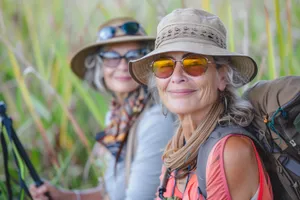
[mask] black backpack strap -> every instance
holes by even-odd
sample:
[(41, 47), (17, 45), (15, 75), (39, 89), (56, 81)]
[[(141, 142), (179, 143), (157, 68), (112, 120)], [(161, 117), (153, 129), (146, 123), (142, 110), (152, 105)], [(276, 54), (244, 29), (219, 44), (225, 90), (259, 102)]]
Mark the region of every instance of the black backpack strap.
[(206, 169), (208, 157), (211, 151), (216, 144), (223, 138), (231, 134), (235, 134), (244, 135), (250, 138), (255, 141), (259, 144), (256, 139), (255, 136), (250, 133), (243, 128), (238, 126), (217, 126), (215, 130), (211, 133), (207, 140), (201, 145), (198, 152), (197, 165), (196, 174), (197, 172), (198, 184), (199, 188), (198, 189), (200, 194), (205, 198), (207, 198), (206, 187)]
[(3, 128), (4, 127), (1, 127), (0, 134), (1, 146), (2, 146), (4, 169), (6, 180), (6, 186), (8, 195), (8, 199), (10, 200), (14, 199), (12, 198), (13, 196), (12, 189), (11, 185), (10, 176), (8, 168), (8, 153), (6, 141), (4, 137)]
[[(4, 158), (5, 173), (6, 179), (6, 184), (8, 192), (8, 197), (9, 199), (13, 199), (12, 186), (11, 188), (10, 175), (8, 169), (8, 162), (9, 158), (8, 157), (8, 153), (7, 144), (4, 135), (3, 128), (5, 126), (8, 139), (13, 145), (14, 142), (15, 147), (18, 148), (19, 143), (16, 143), (16, 140), (18, 140), (17, 136), (12, 127), (12, 119), (8, 118), (4, 118), (2, 121), (1, 142)], [(19, 195), (19, 199), (23, 199), (24, 197), (24, 191), (28, 198), (32, 199), (31, 195), (29, 191), (25, 181), (22, 177), (20, 167), (16, 153), (13, 150), (13, 155), (16, 166), (18, 170), (17, 170), (19, 181), (20, 190)], [(22, 154), (19, 155), (22, 156)], [(21, 158), (24, 159), (24, 157)]]

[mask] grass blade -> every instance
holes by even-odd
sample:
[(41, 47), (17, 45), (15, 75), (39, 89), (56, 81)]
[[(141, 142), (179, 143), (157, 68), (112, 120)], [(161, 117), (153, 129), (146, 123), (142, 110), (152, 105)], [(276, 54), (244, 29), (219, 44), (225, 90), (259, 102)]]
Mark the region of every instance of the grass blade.
[(292, 28), (292, 24), (291, 7), (291, 0), (286, 0), (286, 6), (287, 24), (288, 32), (287, 39), (287, 43), (286, 47), (287, 51), (286, 52), (288, 60), (288, 67), (286, 67), (287, 71), (286, 70), (286, 74), (290, 74), (290, 69), (294, 71), (291, 71), (291, 74), (295, 74), (297, 73), (293, 70), (293, 45)]
[(227, 6), (228, 6), (228, 15), (229, 31), (228, 35), (229, 37), (229, 50), (233, 52), (235, 51), (235, 44), (234, 31), (235, 33), (234, 29), (233, 22), (232, 10), (230, 0), (229, 1), (229, 2)]
[(202, 10), (203, 9), (207, 11), (211, 11), (211, 4), (210, 0), (202, 0), (201, 3)]
[(45, 71), (46, 73), (42, 54), (42, 51), (40, 47), (39, 39), (36, 28), (34, 24), (34, 21), (31, 8), (29, 8), (30, 4), (23, 2), (24, 11), (25, 15), (26, 23), (28, 27), (30, 38), (33, 50), (35, 59), (36, 61), (36, 65), (40, 73), (44, 76), (46, 76)]
[(41, 135), (48, 155), (53, 165), (58, 165), (57, 159), (55, 155), (55, 152), (51, 145), (50, 141), (48, 139), (46, 134), (46, 130), (44, 127), (42, 122), (36, 113), (34, 107), (30, 98), (30, 94), (26, 86), (26, 84), (22, 75), (21, 74), (17, 61), (13, 53), (9, 49), (9, 53), (8, 51), (10, 61), (19, 87), (22, 93), (23, 99), (24, 97), (24, 102), (27, 106), (32, 117), (33, 117), (35, 124)]
[(286, 66), (285, 65), (285, 49), (283, 33), (283, 28), (281, 24), (280, 15), (281, 11), (280, 8), (280, 4), (279, 0), (274, 0), (275, 10), (276, 25), (277, 29), (277, 42), (279, 46), (278, 46), (280, 61), (280, 65), (279, 70), (280, 68), (280, 74), (284, 74)]
[(265, 15), (266, 25), (266, 29), (268, 45), (268, 63), (269, 75), (269, 79), (273, 79), (277, 77), (277, 74), (275, 66), (274, 51), (273, 40), (271, 32), (270, 21), (268, 10), (267, 11), (266, 5), (264, 5)]

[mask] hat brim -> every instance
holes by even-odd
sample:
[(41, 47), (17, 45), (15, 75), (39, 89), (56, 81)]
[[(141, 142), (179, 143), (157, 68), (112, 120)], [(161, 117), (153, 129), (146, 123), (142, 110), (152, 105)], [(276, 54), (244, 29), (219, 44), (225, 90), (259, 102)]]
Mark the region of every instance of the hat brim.
[(100, 47), (112, 44), (122, 43), (129, 42), (153, 42), (154, 44), (155, 38), (156, 37), (146, 36), (123, 36), (121, 37), (117, 37), (107, 40), (98, 42), (88, 45), (84, 47), (78, 51), (72, 56), (71, 63), (71, 68), (74, 73), (81, 79), (85, 79), (84, 78), (86, 71), (84, 64), (86, 57), (96, 52)]
[(134, 80), (143, 85), (147, 85), (149, 76), (149, 73), (152, 73), (151, 65), (153, 61), (159, 57), (161, 53), (176, 52), (183, 52), (199, 54), (211, 56), (229, 56), (233, 67), (239, 72), (242, 77), (244, 81), (242, 84), (243, 85), (253, 80), (257, 73), (257, 65), (254, 60), (250, 57), (245, 55), (240, 54), (231, 52), (227, 50), (214, 45), (204, 40), (201, 42), (186, 41), (182, 38), (174, 42), (165, 44), (156, 49), (145, 56), (139, 59), (129, 62), (129, 69), (130, 73)]

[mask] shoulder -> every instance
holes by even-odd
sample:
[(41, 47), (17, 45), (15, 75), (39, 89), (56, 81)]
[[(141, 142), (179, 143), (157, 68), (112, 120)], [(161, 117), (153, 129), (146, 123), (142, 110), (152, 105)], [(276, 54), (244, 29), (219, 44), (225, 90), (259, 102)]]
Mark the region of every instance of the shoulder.
[(249, 161), (250, 158), (255, 158), (256, 156), (255, 150), (256, 152), (255, 146), (250, 137), (252, 137), (251, 134), (242, 127), (236, 126), (230, 126), (226, 127), (219, 127), (213, 132), (211, 136), (213, 140), (216, 140), (210, 144), (214, 145), (212, 149), (218, 149), (220, 153), (224, 154), (223, 155), (224, 161), (235, 162), (242, 162), (242, 164), (245, 160)]
[(256, 177), (257, 173), (256, 149), (251, 139), (245, 136), (237, 135), (232, 135), (227, 138), (228, 139), (223, 141), (223, 144), (221, 148), (223, 153), (223, 159), (225, 172), (228, 179), (228, 180), (235, 179), (240, 179), (244, 177), (245, 173), (254, 175)]
[[(251, 139), (245, 136), (234, 135), (228, 138), (224, 146), (223, 153), (224, 165), (224, 169), (230, 193), (234, 196), (246, 195), (253, 196), (257, 190), (259, 183), (259, 171), (258, 162), (256, 156), (256, 149)], [(240, 194), (242, 190), (244, 194)]]
[(255, 147), (251, 139), (245, 136), (234, 135), (232, 136), (227, 138), (224, 145), (224, 158), (225, 164), (228, 163), (232, 163), (244, 165), (247, 163), (254, 161), (256, 156), (255, 153)]
[[(138, 123), (137, 128), (138, 136), (140, 137), (149, 136), (159, 135), (160, 139), (161, 138), (165, 137), (169, 139), (173, 134), (175, 130), (175, 125), (174, 118), (169, 113), (167, 117), (165, 117), (161, 112), (161, 110), (159, 105), (156, 104), (151, 107), (143, 111), (142, 115)], [(150, 135), (148, 134), (151, 133)]]
[(162, 115), (161, 108), (159, 104), (153, 104), (153, 105), (144, 110), (143, 113), (145, 116), (153, 114), (157, 114)]
[(164, 116), (161, 111), (161, 107), (157, 104), (155, 104), (150, 107), (144, 110), (141, 117), (140, 121), (144, 123), (152, 123), (153, 125), (154, 121), (156, 124), (157, 122), (160, 124), (172, 123), (173, 124), (175, 120), (173, 115), (169, 113), (168, 114), (167, 116)]
[[(207, 184), (207, 194), (210, 195), (216, 193), (220, 195), (226, 196), (230, 195), (233, 199), (250, 199), (255, 193), (259, 185), (259, 175), (257, 162), (256, 157), (256, 151), (251, 139), (246, 136), (242, 135), (234, 134), (230, 134), (219, 141), (214, 147), (210, 154), (208, 161), (207, 172), (206, 176), (208, 177)], [(216, 188), (223, 188), (220, 190), (216, 191), (215, 187)]]
[(235, 170), (240, 170), (240, 169), (244, 170), (244, 167), (248, 168), (250, 164), (256, 167), (256, 150), (254, 145), (251, 139), (246, 136), (237, 134), (230, 134), (219, 140), (213, 147), (209, 153), (208, 158), (208, 164), (215, 164), (216, 159), (217, 160), (221, 161), (222, 168), (225, 168), (227, 172), (235, 172)]

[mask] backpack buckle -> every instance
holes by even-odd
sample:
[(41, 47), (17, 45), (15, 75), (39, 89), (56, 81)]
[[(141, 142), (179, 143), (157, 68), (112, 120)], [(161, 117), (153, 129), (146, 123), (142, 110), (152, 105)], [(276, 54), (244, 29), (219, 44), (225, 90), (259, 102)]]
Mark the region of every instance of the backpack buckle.
[(294, 183), (292, 187), (294, 188), (298, 188), (299, 186), (298, 182), (294, 182)]
[(295, 141), (294, 140), (290, 140), (289, 143), (294, 147), (297, 145)]
[(278, 165), (277, 170), (281, 175), (283, 171), (283, 170), (281, 166), (279, 166)]

